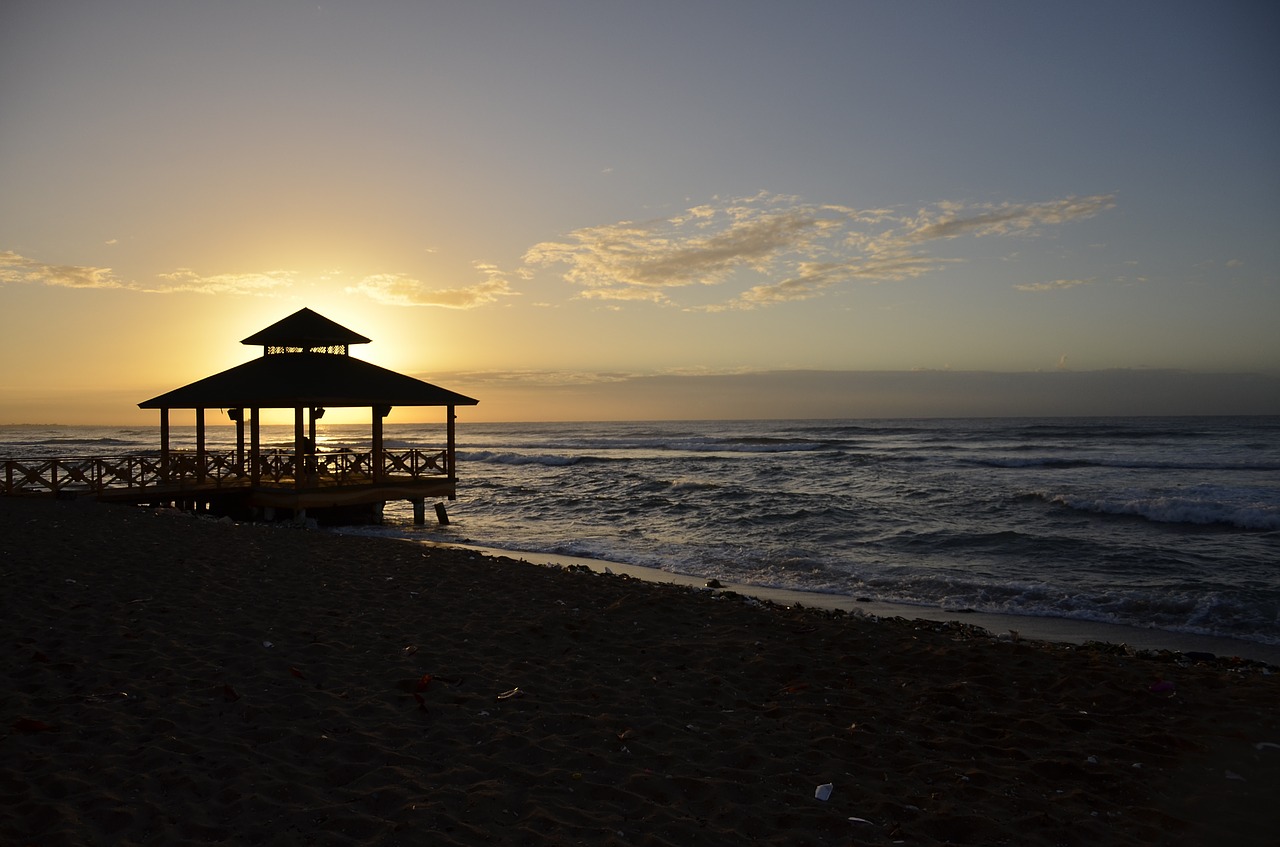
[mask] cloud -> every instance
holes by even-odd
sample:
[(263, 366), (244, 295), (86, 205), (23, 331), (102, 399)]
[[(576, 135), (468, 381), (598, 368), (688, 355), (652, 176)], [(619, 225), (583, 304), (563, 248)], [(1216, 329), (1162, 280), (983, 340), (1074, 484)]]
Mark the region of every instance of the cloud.
[(1042, 292), (1065, 289), (1079, 286), (1092, 284), (1095, 280), (1093, 279), (1060, 279), (1055, 281), (1020, 284), (1013, 286), (1016, 290), (1027, 292)]
[(569, 242), (545, 242), (528, 249), (523, 260), (530, 265), (567, 264), (565, 279), (586, 289), (627, 287), (650, 288), (676, 288), (698, 284), (715, 285), (741, 269), (767, 273), (787, 255), (807, 255), (815, 250), (819, 238), (842, 224), (836, 213), (815, 207), (797, 206), (778, 209), (750, 200), (720, 208), (700, 206), (672, 218), (641, 223), (626, 222), (572, 231)]
[(585, 290), (581, 295), (584, 299), (593, 299), (605, 301), (643, 301), (661, 304), (666, 304), (670, 302), (668, 296), (661, 291), (653, 289), (616, 287), (612, 288), (601, 288)]
[(933, 209), (922, 209), (913, 222), (913, 227), (902, 237), (913, 243), (971, 235), (975, 237), (998, 235), (1025, 234), (1047, 225), (1057, 225), (1090, 217), (1115, 207), (1114, 198), (1108, 194), (1079, 198), (1071, 197), (1053, 201), (1025, 204), (1006, 203), (995, 205), (985, 204), (968, 207), (954, 203), (940, 203)]
[(908, 215), (889, 209), (854, 209), (846, 206), (807, 204), (794, 197), (762, 193), (752, 197), (698, 205), (666, 218), (639, 222), (627, 221), (575, 230), (561, 240), (538, 243), (524, 253), (525, 273), (529, 267), (563, 266), (562, 279), (580, 288), (582, 298), (674, 304), (671, 292), (693, 286), (717, 286), (733, 282), (741, 292), (715, 305), (699, 307), (707, 310), (746, 309), (816, 297), (832, 287), (853, 282), (873, 283), (901, 281), (931, 273), (960, 260), (930, 252), (928, 245), (962, 237), (1025, 236), (1038, 234), (1042, 229), (1088, 218), (1114, 207), (1112, 195), (1073, 197), (1034, 203), (971, 204), (939, 202)]
[(954, 260), (899, 254), (842, 262), (802, 263), (795, 276), (776, 283), (761, 284), (748, 289), (735, 300), (721, 308), (749, 308), (788, 301), (809, 299), (817, 296), (825, 289), (841, 283), (859, 280), (874, 283), (885, 281), (899, 281), (927, 274)]
[(56, 287), (87, 289), (116, 289), (126, 287), (116, 277), (112, 269), (87, 266), (61, 265), (48, 264), (24, 257), (12, 251), (0, 251), (0, 284), (32, 284)]
[[(110, 268), (50, 264), (24, 257), (13, 251), (0, 251), (0, 284), (31, 284), (55, 287), (113, 289), (149, 294), (206, 294), (270, 295), (295, 283), (298, 272), (282, 269), (245, 273), (203, 274), (187, 267), (160, 274), (156, 283), (121, 282)], [(496, 302), (501, 298), (516, 295), (506, 279), (507, 274), (490, 264), (474, 263), (485, 279), (473, 285), (450, 289), (428, 289), (421, 282), (405, 274), (389, 273), (368, 275), (345, 291), (364, 295), (384, 304), (468, 309)], [(635, 299), (630, 292), (619, 292), (617, 299)]]
[(150, 285), (134, 282), (123, 282), (116, 277), (112, 269), (87, 266), (55, 265), (24, 257), (12, 251), (0, 251), (0, 284), (15, 283), (86, 289), (113, 289), (162, 294), (183, 293), (222, 294), (228, 293), (255, 294), (265, 293), (291, 283), (294, 274), (289, 271), (273, 271), (238, 274), (201, 275), (190, 269), (185, 268), (158, 276), (165, 284)]
[(147, 293), (170, 294), (181, 293), (212, 294), (267, 294), (292, 283), (296, 273), (286, 270), (275, 270), (263, 272), (234, 273), (207, 275), (201, 275), (188, 268), (181, 268), (175, 271), (158, 275), (167, 285), (147, 287), (141, 286), (130, 286), (136, 290)]
[(518, 295), (511, 288), (504, 273), (494, 266), (486, 263), (475, 263), (475, 267), (486, 277), (484, 281), (468, 286), (449, 289), (428, 289), (419, 280), (403, 274), (378, 274), (367, 276), (355, 285), (346, 288), (346, 292), (364, 295), (380, 303), (401, 306), (429, 306), (458, 309), (469, 309), (493, 303), (503, 297)]

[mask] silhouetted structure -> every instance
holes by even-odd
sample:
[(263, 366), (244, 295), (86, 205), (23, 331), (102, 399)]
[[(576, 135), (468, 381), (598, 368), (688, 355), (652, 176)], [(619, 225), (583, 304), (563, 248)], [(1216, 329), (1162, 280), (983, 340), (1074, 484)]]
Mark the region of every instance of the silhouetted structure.
[[(263, 356), (140, 403), (140, 408), (160, 411), (160, 456), (101, 459), (6, 460), (5, 493), (51, 493), (62, 497), (85, 493), (104, 499), (180, 504), (225, 513), (273, 513), (287, 509), (296, 517), (310, 510), (342, 510), (344, 519), (378, 518), (386, 501), (405, 499), (415, 504), (415, 521), (422, 523), (425, 499), (456, 497), (455, 407), (479, 401), (349, 356), (349, 346), (371, 340), (305, 308), (242, 341), (263, 347)], [(444, 406), (446, 445), (441, 449), (385, 449), (382, 422), (394, 406)], [(371, 450), (316, 452), (316, 423), (328, 408), (368, 408), (371, 430)], [(263, 409), (293, 409), (294, 435), (292, 449), (262, 448), (259, 418)], [(206, 445), (206, 410), (225, 408), (237, 432), (235, 451), (210, 451)], [(170, 448), (170, 413), (173, 409), (195, 410), (195, 453)]]

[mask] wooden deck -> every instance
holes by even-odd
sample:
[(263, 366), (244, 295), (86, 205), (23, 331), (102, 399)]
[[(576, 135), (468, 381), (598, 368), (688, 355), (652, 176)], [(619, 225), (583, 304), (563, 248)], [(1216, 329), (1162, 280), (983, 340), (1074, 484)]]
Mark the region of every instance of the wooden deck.
[(263, 451), (255, 469), (239, 451), (170, 452), (167, 461), (160, 456), (3, 459), (3, 496), (83, 497), (113, 502), (178, 505), (228, 514), (250, 510), (288, 510), (295, 514), (310, 510), (378, 506), (394, 500), (408, 500), (415, 504), (415, 519), (420, 522), (424, 499), (455, 499), (457, 479), (448, 466), (447, 450), (383, 450), (381, 465), (375, 469), (374, 452), (339, 451), (304, 456), (300, 469), (293, 453), (280, 450)]

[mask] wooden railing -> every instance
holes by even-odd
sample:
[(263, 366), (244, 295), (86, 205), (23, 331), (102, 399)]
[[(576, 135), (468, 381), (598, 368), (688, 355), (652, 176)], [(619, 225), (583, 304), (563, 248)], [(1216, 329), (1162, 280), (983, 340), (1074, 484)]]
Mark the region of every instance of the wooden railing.
[[(31, 494), (125, 493), (132, 490), (242, 487), (248, 485), (252, 477), (248, 456), (242, 465), (234, 450), (198, 453), (172, 452), (169, 456), (167, 471), (160, 456), (4, 459), (3, 491), (4, 495)], [(336, 451), (303, 456), (302, 487), (364, 485), (373, 482), (373, 452)], [(447, 450), (408, 449), (383, 451), (382, 477), (394, 479), (451, 476)], [(259, 454), (259, 485), (274, 487), (298, 487), (297, 458), (293, 452), (270, 450)]]

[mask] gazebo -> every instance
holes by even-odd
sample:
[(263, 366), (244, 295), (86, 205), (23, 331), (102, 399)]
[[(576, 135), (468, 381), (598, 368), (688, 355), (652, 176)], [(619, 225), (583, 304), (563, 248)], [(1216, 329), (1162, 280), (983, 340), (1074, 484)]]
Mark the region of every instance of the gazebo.
[[(407, 499), (415, 504), (415, 520), (422, 522), (424, 497), (456, 497), (455, 426), (456, 406), (477, 404), (477, 400), (352, 357), (348, 348), (371, 340), (306, 308), (242, 340), (242, 344), (263, 346), (263, 356), (137, 404), (140, 408), (160, 410), (160, 476), (168, 488), (174, 485), (200, 496), (216, 493), (221, 500), (231, 496), (253, 508), (290, 509), (297, 515), (307, 510), (372, 505), (378, 515), (388, 500)], [(383, 421), (394, 406), (445, 406), (446, 447), (436, 451), (384, 449)], [(328, 408), (368, 408), (371, 428), (371, 449), (366, 453), (343, 451), (320, 453), (315, 450), (316, 424)], [(263, 450), (259, 416), (263, 409), (293, 409), (294, 435), (291, 450)], [(206, 446), (206, 413), (207, 409), (224, 409), (237, 426), (235, 456), (211, 453)], [(195, 410), (195, 454), (174, 452), (170, 444), (170, 409)]]

